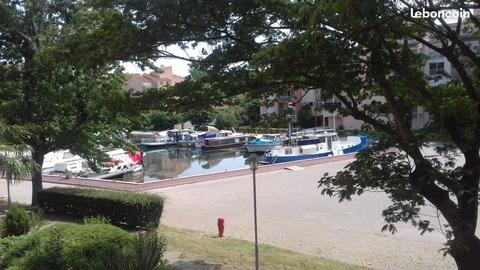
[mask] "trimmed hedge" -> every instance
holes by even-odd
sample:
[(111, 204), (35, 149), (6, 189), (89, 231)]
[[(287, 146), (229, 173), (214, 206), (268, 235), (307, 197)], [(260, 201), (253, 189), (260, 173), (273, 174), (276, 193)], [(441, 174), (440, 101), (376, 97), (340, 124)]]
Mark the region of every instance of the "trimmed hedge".
[(134, 236), (123, 230), (114, 226), (106, 224), (85, 225), (69, 224), (57, 224), (40, 230), (27, 235), (19, 237), (12, 237), (0, 240), (1, 246), (6, 247), (5, 252), (0, 255), (0, 269), (6, 269), (27, 270), (31, 269), (42, 270), (91, 269), (112, 270), (125, 269), (121, 266), (134, 259), (137, 239)]
[(39, 194), (39, 205), (46, 213), (54, 213), (83, 218), (88, 217), (96, 217), (101, 216), (109, 220), (113, 224), (126, 227), (130, 229), (143, 229), (154, 226), (158, 227), (163, 208), (163, 198), (157, 195), (144, 193), (124, 191), (96, 189), (76, 188), (65, 188), (56, 187), (42, 190)]

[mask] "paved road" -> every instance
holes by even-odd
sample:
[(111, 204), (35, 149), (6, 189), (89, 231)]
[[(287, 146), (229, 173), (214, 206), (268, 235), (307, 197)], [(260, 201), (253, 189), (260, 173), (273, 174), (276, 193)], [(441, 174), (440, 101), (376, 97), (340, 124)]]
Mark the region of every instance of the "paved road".
[[(325, 171), (334, 172), (343, 168), (349, 162), (338, 162), (311, 166), (299, 171), (291, 171), (283, 170), (258, 174), (258, 203), (259, 241), (281, 247), (312, 255), (316, 255), (352, 263), (383, 269), (456, 269), (452, 258), (443, 256), (438, 252), (445, 240), (440, 232), (436, 232), (422, 236), (410, 225), (400, 225), (398, 234), (393, 235), (380, 232), (383, 222), (380, 212), (390, 203), (385, 193), (369, 193), (356, 198), (352, 201), (339, 204), (336, 199), (321, 196), (317, 186), (317, 180)], [(252, 182), (250, 176), (241, 176), (233, 178), (148, 191), (163, 194), (168, 199), (162, 222), (170, 226), (207, 232), (214, 234), (216, 230), (216, 221), (218, 217), (224, 217), (226, 221), (226, 235), (253, 241), (253, 221)]]

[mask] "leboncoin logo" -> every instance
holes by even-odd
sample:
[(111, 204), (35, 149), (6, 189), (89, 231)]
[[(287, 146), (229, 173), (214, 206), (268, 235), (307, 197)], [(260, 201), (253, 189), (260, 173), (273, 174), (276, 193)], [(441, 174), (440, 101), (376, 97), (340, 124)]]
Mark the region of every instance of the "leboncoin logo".
[(461, 9), (457, 10), (427, 10), (423, 7), (422, 10), (416, 10), (412, 9), (410, 9), (410, 16), (413, 18), (440, 18), (444, 19), (453, 18), (469, 18), (470, 16), (470, 11)]

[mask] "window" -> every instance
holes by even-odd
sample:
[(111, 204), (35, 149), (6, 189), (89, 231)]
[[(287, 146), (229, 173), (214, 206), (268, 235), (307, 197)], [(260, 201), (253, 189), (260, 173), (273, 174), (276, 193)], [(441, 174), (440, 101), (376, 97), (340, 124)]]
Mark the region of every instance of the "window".
[(152, 88), (153, 87), (153, 83), (151, 82), (143, 82), (143, 86), (146, 88)]
[(444, 68), (444, 62), (438, 62), (434, 63), (430, 63), (429, 66), (429, 75), (432, 76), (437, 75), (441, 75), (445, 73)]

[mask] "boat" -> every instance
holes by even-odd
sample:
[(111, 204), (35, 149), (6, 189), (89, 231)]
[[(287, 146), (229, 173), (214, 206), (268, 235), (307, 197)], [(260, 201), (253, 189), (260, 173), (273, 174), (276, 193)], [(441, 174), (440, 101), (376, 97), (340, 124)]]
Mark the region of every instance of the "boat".
[(201, 147), (202, 150), (208, 150), (221, 149), (230, 148), (241, 147), (252, 138), (246, 135), (242, 135), (235, 134), (231, 135), (228, 135), (220, 137), (210, 138), (205, 138)]
[(105, 178), (119, 176), (126, 173), (133, 172), (131, 173), (143, 171), (142, 157), (140, 152), (132, 153), (119, 148), (115, 148), (113, 149), (105, 150), (104, 153), (109, 156), (109, 160), (103, 164), (100, 165), (100, 173), (96, 173), (88, 166), (88, 162), (84, 159), (77, 155), (73, 155), (69, 150), (61, 150), (49, 153), (44, 156), (44, 161), (42, 167), (42, 171), (45, 173), (51, 173), (72, 174), (89, 177)]
[(77, 173), (82, 171), (86, 167), (85, 160), (78, 155), (74, 155), (68, 150), (60, 150), (58, 151), (50, 152), (45, 155), (42, 166), (42, 171), (49, 172), (54, 171), (61, 172), (68, 171)]
[(195, 147), (195, 142), (199, 139), (199, 135), (201, 135), (197, 132), (191, 132), (185, 131), (187, 132), (183, 132), (180, 138), (177, 143), (178, 147)]
[(367, 145), (367, 138), (364, 136), (349, 136), (344, 140), (340, 140), (335, 132), (325, 132), (320, 134), (310, 135), (312, 137), (317, 137), (315, 138), (307, 138), (310, 140), (318, 140), (320, 143), (312, 143), (300, 145), (288, 146), (279, 146), (272, 148), (272, 150), (264, 155), (264, 162), (273, 164), (278, 163), (302, 160), (308, 159), (343, 155), (357, 152), (366, 147)]
[(177, 145), (179, 139), (181, 135), (181, 131), (179, 130), (169, 130), (165, 131), (151, 133), (150, 137), (145, 137), (141, 138), (139, 145), (144, 148), (157, 148), (166, 147), (170, 146)]
[[(200, 126), (200, 130), (198, 133), (197, 138), (194, 143), (195, 148), (201, 148), (204, 143), (204, 140), (208, 138), (222, 137), (224, 136), (224, 132), (221, 133), (216, 127), (210, 126), (202, 126), (201, 128)], [(228, 131), (226, 132), (230, 132), (232, 131)]]
[(245, 147), (248, 152), (265, 152), (270, 151), (273, 147), (280, 146), (282, 145), (284, 140), (286, 139), (282, 136), (278, 134), (265, 134), (261, 136), (261, 138), (249, 141), (245, 143)]

